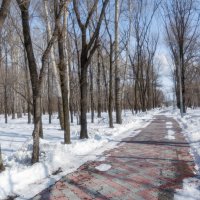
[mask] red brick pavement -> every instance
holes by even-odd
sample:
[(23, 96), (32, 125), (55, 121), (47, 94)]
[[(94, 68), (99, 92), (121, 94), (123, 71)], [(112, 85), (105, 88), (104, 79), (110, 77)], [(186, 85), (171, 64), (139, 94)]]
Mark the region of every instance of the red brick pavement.
[[(116, 148), (104, 153), (106, 157), (105, 161), (98, 161), (88, 162), (83, 165), (76, 171), (64, 177), (54, 185), (34, 197), (33, 200), (37, 200), (41, 199), (48, 200), (89, 200), (93, 199), (100, 200), (107, 200), (111, 199), (120, 200), (164, 200), (173, 199), (174, 194), (174, 190), (182, 187), (182, 182), (184, 178), (195, 176), (193, 175), (194, 165), (192, 158), (189, 153), (189, 146), (181, 133), (181, 129), (176, 121), (170, 118), (163, 116), (157, 116), (152, 122), (152, 123), (142, 130), (140, 134), (135, 137), (125, 138)], [(169, 127), (165, 122), (172, 122), (172, 129), (175, 133), (175, 140), (171, 140), (165, 139)], [(103, 163), (113, 166), (107, 171), (98, 171), (95, 167)]]

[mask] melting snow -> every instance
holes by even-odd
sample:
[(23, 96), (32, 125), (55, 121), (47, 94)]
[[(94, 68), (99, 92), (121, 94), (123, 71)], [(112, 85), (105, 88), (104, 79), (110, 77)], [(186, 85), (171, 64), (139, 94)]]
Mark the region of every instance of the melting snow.
[(108, 164), (102, 164), (96, 167), (94, 167), (100, 171), (105, 171), (109, 170), (112, 166)]
[(189, 179), (184, 179), (183, 185), (183, 189), (177, 190), (177, 194), (176, 192), (174, 199), (177, 200), (199, 200), (200, 198), (200, 179), (194, 178), (187, 178)]
[(172, 122), (166, 122), (166, 128), (168, 129), (172, 128)]
[(166, 139), (171, 140), (175, 140), (174, 131), (172, 130), (168, 130), (167, 135), (165, 137)]

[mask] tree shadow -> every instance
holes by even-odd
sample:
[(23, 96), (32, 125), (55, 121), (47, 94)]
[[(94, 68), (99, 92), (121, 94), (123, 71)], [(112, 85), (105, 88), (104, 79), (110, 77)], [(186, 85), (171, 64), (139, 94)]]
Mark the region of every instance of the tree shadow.
[(149, 145), (162, 145), (167, 146), (182, 147), (190, 147), (189, 143), (185, 142), (180, 142), (164, 141), (148, 140), (124, 140), (120, 141), (114, 140), (109, 140), (115, 142), (122, 144), (124, 143), (133, 144), (140, 144), (144, 145), (142, 144)]

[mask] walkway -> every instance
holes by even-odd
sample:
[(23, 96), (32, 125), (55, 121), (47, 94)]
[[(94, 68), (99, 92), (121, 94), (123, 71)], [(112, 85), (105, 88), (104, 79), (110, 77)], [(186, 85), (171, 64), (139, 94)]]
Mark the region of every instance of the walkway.
[[(194, 164), (192, 158), (189, 153), (189, 146), (181, 133), (181, 129), (176, 121), (170, 118), (163, 116), (156, 116), (152, 123), (142, 130), (142, 132), (135, 137), (125, 138), (118, 147), (104, 153), (106, 157), (105, 161), (99, 161), (89, 162), (80, 167), (78, 170), (64, 177), (53, 186), (45, 190), (32, 199), (37, 200), (41, 199), (48, 200), (84, 200), (89, 200), (93, 199), (100, 200), (108, 200), (112, 199), (119, 200), (166, 200), (173, 199), (175, 189), (182, 187), (182, 179), (193, 176)], [(101, 164), (108, 164), (112, 166), (108, 171), (100, 171), (95, 168)]]

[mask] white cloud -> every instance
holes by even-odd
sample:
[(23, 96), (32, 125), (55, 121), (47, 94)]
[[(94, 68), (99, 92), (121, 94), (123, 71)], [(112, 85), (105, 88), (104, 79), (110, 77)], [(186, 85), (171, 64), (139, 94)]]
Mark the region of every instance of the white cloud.
[(156, 56), (156, 60), (157, 59), (160, 66), (160, 75), (167, 76), (169, 76), (171, 72), (170, 66), (171, 66), (170, 60), (167, 54), (163, 52), (160, 52), (162, 53), (158, 53)]

